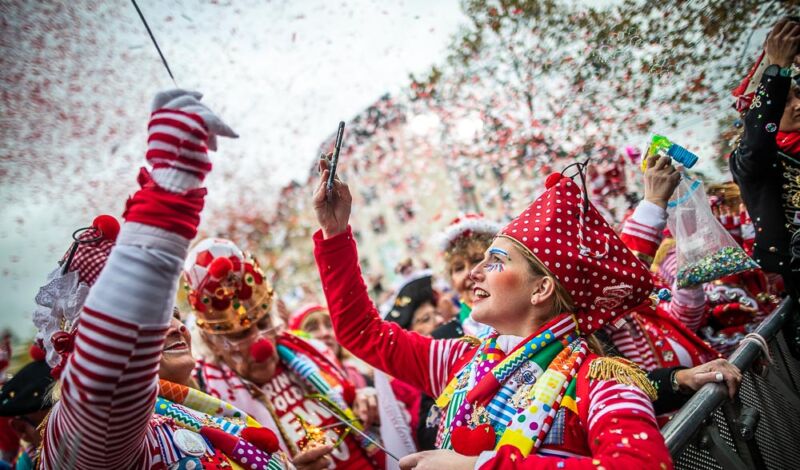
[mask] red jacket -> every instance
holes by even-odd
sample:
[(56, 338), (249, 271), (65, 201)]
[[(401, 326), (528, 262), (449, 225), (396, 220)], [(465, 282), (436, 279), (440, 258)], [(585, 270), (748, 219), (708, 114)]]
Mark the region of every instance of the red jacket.
[[(479, 461), (480, 469), (534, 468), (596, 469), (601, 465), (607, 469), (672, 469), (671, 459), (657, 425), (650, 400), (642, 390), (610, 380), (592, 380), (587, 377), (589, 366), (596, 356), (590, 354), (578, 373), (577, 394), (577, 414), (563, 406), (539, 452), (524, 459), (515, 447), (506, 446), (495, 452), (483, 452)], [(358, 254), (352, 232), (348, 231), (324, 241), (320, 231), (314, 235), (315, 255), (337, 339), (346, 349), (373, 366), (433, 396), (439, 396), (453, 375), (473, 358), (476, 345), (460, 340), (437, 340), (404, 330), (397, 324), (383, 321), (369, 298), (358, 263)]]

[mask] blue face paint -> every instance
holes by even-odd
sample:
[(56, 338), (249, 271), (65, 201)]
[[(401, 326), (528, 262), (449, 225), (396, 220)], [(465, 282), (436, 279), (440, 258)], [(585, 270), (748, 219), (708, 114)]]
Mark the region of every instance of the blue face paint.
[(486, 265), (486, 271), (489, 272), (503, 272), (504, 268), (504, 264), (497, 262), (499, 263), (490, 263)]
[[(489, 263), (486, 266), (486, 272), (504, 272), (504, 263), (497, 261), (499, 262)], [(494, 247), (489, 249), (489, 255), (501, 255), (508, 258), (508, 254), (504, 249)]]

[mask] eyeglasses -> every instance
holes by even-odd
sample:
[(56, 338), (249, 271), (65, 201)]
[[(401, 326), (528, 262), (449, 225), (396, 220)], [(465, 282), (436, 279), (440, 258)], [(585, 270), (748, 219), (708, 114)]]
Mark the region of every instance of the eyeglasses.
[(261, 338), (269, 338), (277, 336), (282, 325), (273, 326), (271, 318), (267, 314), (246, 330), (232, 334), (221, 335), (222, 342), (229, 348), (240, 349), (242, 346), (250, 344)]

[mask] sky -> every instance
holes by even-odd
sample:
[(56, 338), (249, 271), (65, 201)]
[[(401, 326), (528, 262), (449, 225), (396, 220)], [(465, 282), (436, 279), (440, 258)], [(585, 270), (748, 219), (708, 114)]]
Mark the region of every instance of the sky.
[[(299, 0), (179, 0), (173, 1), (137, 0), (174, 74), (175, 84), (169, 77), (130, 1), (75, 0), (68, 2), (45, 0), (34, 2), (0, 2), (0, 270), (0, 329), (9, 328), (24, 338), (34, 333), (30, 319), (34, 296), (71, 242), (70, 234), (100, 214), (121, 215), (126, 197), (135, 190), (135, 174), (143, 162), (150, 100), (157, 91), (179, 86), (204, 92), (203, 101), (242, 136), (236, 140), (220, 140), (220, 151), (212, 155), (215, 168), (206, 181), (209, 191), (206, 215), (235, 207), (244, 212), (269, 215), (274, 207), (278, 190), (293, 179), (305, 180), (320, 143), (334, 133), (338, 122), (354, 116), (386, 92), (396, 94), (409, 85), (409, 73), (422, 73), (446, 58), (450, 41), (467, 18), (461, 13), (458, 0), (348, 1)], [(709, 165), (715, 123), (687, 117), (687, 126), (667, 134), (701, 154), (701, 166)], [(201, 228), (215, 225), (207, 215)]]
[[(336, 129), (337, 123), (358, 113), (385, 92), (396, 92), (408, 84), (409, 73), (420, 73), (445, 57), (449, 41), (464, 19), (457, 0), (408, 0), (393, 2), (369, 0), (323, 1), (138, 1), (180, 87), (203, 91), (207, 104), (242, 136), (237, 141), (220, 141), (220, 151), (212, 157), (216, 169), (207, 180), (211, 204), (230, 203), (234, 197), (245, 198), (248, 209), (270, 212), (278, 189), (292, 179), (305, 178), (319, 144)], [(0, 328), (10, 328), (21, 337), (34, 333), (30, 320), (34, 295), (70, 244), (72, 230), (89, 224), (98, 213), (121, 214), (126, 195), (135, 190), (135, 175), (143, 160), (150, 100), (157, 91), (174, 87), (130, 2), (77, 0), (69, 2), (3, 2), (0, 6), (0, 51), (0, 92), (2, 96), (0, 124), (0, 296), (5, 302), (0, 314)]]

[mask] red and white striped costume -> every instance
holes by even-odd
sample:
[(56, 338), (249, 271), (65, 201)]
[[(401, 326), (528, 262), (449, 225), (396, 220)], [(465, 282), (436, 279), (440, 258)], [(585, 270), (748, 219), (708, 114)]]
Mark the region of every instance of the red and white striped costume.
[[(105, 469), (118, 468), (164, 469), (184, 456), (169, 440), (178, 426), (169, 418), (154, 415), (154, 405), (158, 391), (158, 368), (176, 293), (177, 284), (190, 241), (195, 235), (206, 190), (195, 187), (210, 168), (206, 155), (207, 130), (203, 119), (199, 115), (174, 109), (159, 109), (152, 114), (147, 158), (158, 170), (152, 176), (143, 168), (139, 176), (140, 190), (128, 200), (122, 228), (107, 263), (92, 287), (81, 313), (74, 349), (61, 376), (61, 399), (54, 406), (47, 422), (41, 457), (41, 469)], [(217, 453), (209, 446), (206, 457)], [(183, 192), (170, 192), (166, 187)]]
[[(660, 302), (655, 313), (642, 318), (628, 317), (624, 323), (610, 324), (605, 329), (618, 351), (627, 358), (649, 371), (661, 367), (677, 366), (693, 367), (715, 357), (709, 351), (702, 347), (702, 340), (693, 333), (705, 322), (707, 311), (706, 296), (701, 286), (684, 289), (677, 289), (673, 278), (672, 283), (672, 300)], [(640, 259), (649, 264), (655, 255), (662, 241), (667, 215), (664, 209), (648, 201), (641, 201), (631, 216), (625, 223), (620, 238)], [(667, 263), (674, 261), (674, 256), (666, 259)], [(677, 334), (672, 334), (677, 327)]]

